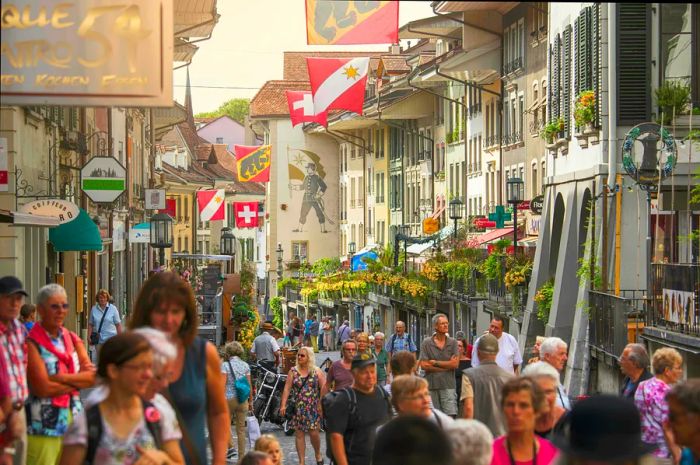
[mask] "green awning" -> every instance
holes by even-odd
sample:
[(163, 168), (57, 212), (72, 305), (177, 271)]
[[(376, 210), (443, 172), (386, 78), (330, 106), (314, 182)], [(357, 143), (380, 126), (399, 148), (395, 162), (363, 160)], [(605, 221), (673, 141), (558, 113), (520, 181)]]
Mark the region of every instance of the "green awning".
[(62, 224), (49, 230), (49, 240), (57, 252), (78, 251), (102, 251), (102, 242), (98, 227), (85, 210), (80, 209), (80, 212), (74, 220)]

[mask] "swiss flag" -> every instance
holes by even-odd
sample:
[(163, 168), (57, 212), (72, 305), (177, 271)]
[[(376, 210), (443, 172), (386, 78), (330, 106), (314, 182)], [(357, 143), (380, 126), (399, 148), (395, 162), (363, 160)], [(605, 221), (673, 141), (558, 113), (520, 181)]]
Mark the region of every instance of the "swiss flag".
[(234, 214), (237, 228), (256, 228), (258, 225), (258, 202), (233, 202), (234, 210)]
[(348, 110), (361, 115), (363, 109), (365, 89), (370, 61), (369, 57), (361, 57), (345, 59), (327, 58), (318, 58), (306, 57), (312, 91), (314, 107), (316, 115), (322, 112), (334, 109)]
[(322, 112), (316, 115), (312, 95), (310, 91), (286, 91), (290, 116), (293, 127), (297, 126), (299, 124), (309, 122), (315, 122), (327, 128), (327, 112)]
[(219, 189), (217, 190), (211, 190), (197, 191), (197, 199), (199, 212), (201, 221), (210, 221), (225, 220), (225, 194), (224, 189)]

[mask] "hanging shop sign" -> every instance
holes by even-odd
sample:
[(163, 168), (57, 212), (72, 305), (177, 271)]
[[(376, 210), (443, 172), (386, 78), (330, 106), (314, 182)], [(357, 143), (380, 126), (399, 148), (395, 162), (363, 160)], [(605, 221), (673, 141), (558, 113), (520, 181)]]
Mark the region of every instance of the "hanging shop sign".
[(530, 202), (532, 201), (527, 200), (520, 202), (517, 206), (517, 210), (519, 211), (523, 211), (530, 210)]
[(166, 189), (145, 189), (145, 210), (161, 210), (166, 208)]
[(538, 195), (531, 200), (529, 208), (531, 212), (537, 215), (541, 215), (543, 207), (544, 201), (544, 196), (542, 195)]
[(131, 107), (155, 106), (164, 107), (172, 106), (173, 19), (173, 1), (153, 0), (146, 2), (126, 2), (119, 0), (88, 0), (69, 2), (55, 2), (31, 0), (16, 0), (2, 3), (2, 16), (0, 65), (2, 69), (0, 88), (5, 105), (124, 106)]
[(75, 204), (66, 200), (58, 199), (43, 199), (30, 202), (19, 207), (21, 213), (57, 218), (60, 224), (66, 223), (75, 220), (80, 213), (80, 208)]
[(146, 244), (150, 243), (150, 223), (145, 222), (137, 224), (130, 228), (129, 233), (129, 243), (139, 243)]
[(423, 221), (423, 233), (426, 235), (431, 235), (437, 233), (440, 228), (440, 221), (435, 218), (425, 218)]
[(125, 191), (126, 185), (126, 170), (114, 157), (93, 157), (81, 170), (81, 189), (94, 203), (110, 203), (114, 201)]
[[(675, 166), (677, 159), (677, 146), (671, 133), (666, 129), (655, 123), (642, 123), (632, 128), (627, 134), (623, 143), (622, 152), (623, 166), (627, 174), (637, 182), (643, 188), (647, 189), (658, 184), (660, 180), (669, 176)], [(657, 147), (661, 140), (661, 150)]]
[(479, 229), (490, 228), (495, 228), (496, 226), (496, 222), (488, 219), (486, 218), (478, 218), (474, 220), (474, 226)]

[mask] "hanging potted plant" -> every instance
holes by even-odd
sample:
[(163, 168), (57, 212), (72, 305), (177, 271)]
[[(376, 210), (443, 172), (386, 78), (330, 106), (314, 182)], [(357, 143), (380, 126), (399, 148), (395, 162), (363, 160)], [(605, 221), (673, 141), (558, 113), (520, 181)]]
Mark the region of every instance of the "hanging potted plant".
[(576, 100), (574, 110), (574, 119), (577, 128), (583, 128), (583, 134), (591, 134), (595, 131), (593, 125), (595, 119), (596, 103), (596, 99), (594, 91), (590, 90), (586, 90), (579, 94)]
[(557, 143), (557, 137), (560, 133), (564, 131), (565, 124), (564, 123), (564, 119), (560, 117), (547, 123), (542, 130), (540, 137), (545, 140), (546, 147), (551, 150), (556, 149)]

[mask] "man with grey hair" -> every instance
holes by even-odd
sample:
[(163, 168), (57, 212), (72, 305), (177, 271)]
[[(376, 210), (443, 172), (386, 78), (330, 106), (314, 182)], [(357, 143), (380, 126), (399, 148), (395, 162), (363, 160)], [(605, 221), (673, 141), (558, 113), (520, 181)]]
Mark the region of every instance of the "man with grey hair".
[[(494, 315), (491, 321), (487, 332), (495, 336), (499, 344), (499, 351), (496, 359), (496, 363), (507, 372), (517, 375), (519, 372), (519, 368), (523, 361), (517, 340), (511, 335), (504, 331), (505, 320), (500, 315)], [(481, 361), (478, 359), (477, 348), (478, 339), (474, 344), (472, 352), (471, 366), (475, 367), (479, 366)]]
[[(561, 374), (566, 365), (568, 348), (567, 343), (560, 338), (556, 337), (547, 337), (542, 343), (540, 347), (540, 359), (553, 367)], [(557, 397), (556, 404), (567, 410), (571, 410), (571, 403), (564, 387), (559, 380), (557, 387)]]
[(491, 463), (493, 451), (493, 435), (484, 424), (476, 420), (458, 419), (446, 429), (446, 433), (450, 442), (454, 460), (454, 465), (488, 465)]
[(633, 400), (637, 389), (640, 383), (649, 379), (653, 376), (649, 370), (650, 360), (645, 347), (641, 344), (635, 343), (631, 343), (626, 346), (623, 351), (618, 360), (621, 372), (625, 375), (620, 393), (621, 396)]
[(447, 335), (449, 328), (449, 323), (445, 314), (438, 313), (431, 319), (435, 330), (432, 336), (425, 338), (421, 345), (420, 366), (425, 370), (433, 405), (444, 413), (454, 418), (457, 414), (457, 407), (455, 371), (459, 364), (459, 353), (457, 341)]

